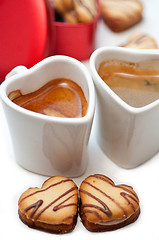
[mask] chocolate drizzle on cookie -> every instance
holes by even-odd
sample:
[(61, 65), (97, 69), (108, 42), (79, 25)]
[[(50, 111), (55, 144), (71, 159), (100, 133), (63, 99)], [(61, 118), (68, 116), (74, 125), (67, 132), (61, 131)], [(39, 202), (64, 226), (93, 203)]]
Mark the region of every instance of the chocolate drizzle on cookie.
[(64, 183), (72, 180), (70, 179), (64, 179), (66, 180), (62, 180), (53, 184), (49, 185), (48, 187), (43, 189), (39, 189), (36, 191), (26, 196), (19, 201), (19, 203), (20, 203), (27, 198), (28, 198), (40, 192), (42, 192), (46, 191), (51, 188), (62, 183)]
[[(38, 201), (34, 202), (28, 206), (24, 209), (24, 213), (25, 215), (28, 211), (29, 217), (28, 215), (29, 219), (34, 219), (36, 222), (42, 214), (49, 208), (52, 206), (53, 206), (52, 211), (55, 212), (63, 208), (65, 208), (73, 206), (77, 207), (77, 203), (72, 201), (68, 201), (75, 196), (78, 198), (77, 186), (74, 184), (74, 186), (68, 189), (67, 187), (66, 189), (64, 184), (64, 190), (63, 189), (62, 193), (58, 194), (56, 198), (54, 196), (53, 200), (49, 202), (50, 203), (46, 205), (44, 200), (42, 199), (41, 199), (43, 195), (40, 194), (46, 192), (51, 189), (52, 189), (53, 192), (55, 190), (53, 188), (61, 184), (63, 184), (73, 181), (70, 179), (66, 179), (59, 181), (50, 185), (45, 188), (43, 188), (36, 190), (20, 199), (19, 201), (19, 205), (23, 203), (22, 202), (30, 198), (32, 198), (33, 200), (31, 201), (35, 201), (34, 199), (38, 199), (38, 193), (40, 198)], [(68, 216), (67, 219), (72, 218), (72, 216)], [(52, 205), (56, 204), (57, 201), (58, 203), (58, 204), (54, 206)], [(71, 192), (73, 192), (74, 193), (70, 195)], [(66, 198), (67, 194), (69, 196)], [(29, 210), (34, 209), (31, 211)], [(61, 200), (60, 202), (58, 201)]]
[[(86, 3), (88, 2), (81, 0), (79, 0), (79, 5), (80, 5), (84, 8), (86, 9), (86, 12), (87, 10), (92, 17), (93, 18), (95, 16), (96, 12), (96, 10), (94, 6), (96, 6), (96, 2), (93, 0), (91, 0), (92, 2), (92, 8), (88, 7)], [(94, 4), (93, 2), (94, 1)]]
[[(119, 226), (118, 223), (124, 222), (131, 218), (133, 215), (135, 216), (139, 214), (139, 200), (135, 192), (132, 187), (125, 185), (115, 185), (113, 181), (105, 176), (97, 174), (90, 176), (83, 181), (79, 189), (81, 201), (80, 208), (80, 215), (83, 223), (89, 228), (90, 225), (96, 224), (95, 228), (97, 228), (97, 225), (114, 225)], [(105, 230), (107, 227), (98, 228)]]
[[(94, 199), (98, 202), (104, 207), (102, 208), (96, 205), (90, 204), (83, 204), (82, 208), (83, 207), (84, 208), (88, 207), (97, 209), (101, 211), (107, 215), (108, 216), (112, 216), (112, 213), (106, 204), (101, 200), (94, 195), (89, 192), (86, 191), (81, 189), (80, 192), (83, 192), (81, 193), (85, 194)], [(102, 219), (98, 213), (94, 211), (90, 210), (85, 210), (85, 214), (87, 212), (96, 214), (98, 217)], [(88, 183), (90, 186), (94, 187), (94, 186)], [(100, 191), (99, 188), (98, 190)], [(86, 181), (85, 183), (87, 183)]]
[(30, 188), (23, 193), (20, 197), (18, 203), (18, 209), (19, 217), (22, 221), (24, 223), (30, 227), (44, 231), (58, 234), (62, 234), (67, 233), (73, 231), (77, 221), (78, 209), (78, 190), (76, 184), (71, 179), (61, 176), (53, 176), (44, 182), (41, 188)]
[[(50, 0), (53, 2), (53, 6), (55, 10), (56, 21), (63, 21), (71, 23), (85, 23), (93, 21), (94, 17), (95, 18), (97, 11), (97, 5), (96, 0), (72, 0), (68, 1), (64, 0)], [(61, 14), (61, 18), (60, 16)]]
[(57, 205), (53, 207), (53, 211), (56, 211), (62, 208), (70, 206), (76, 206), (76, 204), (75, 203), (65, 204), (64, 203), (68, 201), (68, 200), (76, 195), (78, 196), (78, 194), (74, 194), (72, 195)]
[[(81, 192), (88, 195), (92, 198), (99, 202), (104, 208), (104, 209), (97, 207), (99, 206), (93, 205), (91, 207), (100, 209), (102, 211), (108, 216), (112, 216), (112, 213), (106, 204), (100, 199), (95, 196), (89, 192), (85, 191), (81, 189), (80, 188), (80, 192)], [(87, 184), (90, 186), (100, 192), (104, 195), (108, 197), (109, 197), (108, 195), (103, 192), (98, 188), (91, 184), (85, 181), (83, 182)], [(86, 204), (84, 204), (83, 207), (88, 207), (88, 205)]]
[(34, 215), (38, 209), (43, 203), (43, 200), (40, 200), (36, 202), (27, 207), (24, 211), (24, 213), (28, 212), (29, 210), (33, 208), (33, 210), (29, 217), (29, 219), (32, 219)]
[[(76, 187), (74, 187), (65, 192), (57, 198), (44, 208), (36, 215), (35, 220), (39, 220), (38, 219), (43, 212), (44, 214), (44, 210), (45, 211), (56, 202), (60, 199), (65, 196), (69, 193), (75, 190), (76, 189), (78, 188)], [(64, 207), (68, 206), (67, 207), (72, 206), (72, 204), (73, 203), (69, 204), (68, 204), (64, 206), (61, 206), (61, 208)], [(57, 207), (56, 205), (55, 210), (54, 209), (53, 207), (53, 211), (56, 211), (58, 210)], [(62, 203), (58, 204), (61, 205), (61, 204)], [(77, 205), (75, 204), (73, 204), (73, 205)]]

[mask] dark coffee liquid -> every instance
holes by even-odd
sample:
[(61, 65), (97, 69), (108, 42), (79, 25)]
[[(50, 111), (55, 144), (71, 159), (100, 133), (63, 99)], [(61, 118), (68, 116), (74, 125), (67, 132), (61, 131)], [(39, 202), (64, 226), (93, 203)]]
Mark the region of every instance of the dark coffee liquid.
[(20, 94), (22, 93), (18, 90), (11, 92), (8, 96), (13, 102), (22, 107), (29, 110), (47, 115), (52, 116), (61, 117), (76, 118), (85, 116), (87, 111), (88, 104), (81, 88), (76, 83), (71, 80), (62, 78), (58, 78), (60, 79), (55, 79), (49, 82), (39, 89), (37, 91), (29, 93), (25, 95)]
[(131, 106), (136, 107), (142, 107), (153, 102), (159, 98), (159, 68), (158, 70), (150, 68), (150, 62), (144, 62), (134, 63), (126, 62), (118, 60), (109, 60), (101, 63), (100, 68), (99, 66), (98, 72), (100, 76), (104, 81), (120, 98)]

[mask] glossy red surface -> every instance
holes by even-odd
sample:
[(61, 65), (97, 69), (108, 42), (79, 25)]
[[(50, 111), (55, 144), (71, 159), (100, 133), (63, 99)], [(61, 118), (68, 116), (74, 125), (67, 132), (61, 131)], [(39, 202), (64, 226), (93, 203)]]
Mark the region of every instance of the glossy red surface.
[(68, 23), (64, 23), (56, 22), (55, 25), (56, 33), (55, 54), (62, 54), (70, 56), (75, 58), (81, 61), (84, 60), (88, 59), (95, 48), (95, 37), (94, 39), (95, 31), (94, 23), (73, 25)]
[(55, 50), (55, 54), (61, 54), (70, 56), (75, 58), (81, 61), (87, 60), (95, 49), (95, 38), (97, 23), (99, 17), (100, 9), (100, 5), (98, 0), (98, 9), (96, 18), (91, 22), (90, 23), (82, 24), (74, 24), (58, 22), (54, 22), (54, 26), (56, 35)]
[(6, 74), (13, 68), (18, 65), (24, 65), (29, 68), (41, 60), (49, 54), (50, 48), (49, 50), (50, 38), (50, 32), (48, 22), (48, 17), (49, 17), (47, 8), (45, 0), (13, 0), (15, 1), (7, 0), (1, 0), (0, 3), (0, 81), (3, 81)]
[(96, 18), (92, 22), (85, 24), (74, 24), (59, 22), (55, 22), (54, 15), (54, 10), (49, 0), (13, 0), (15, 1), (7, 0), (0, 0), (0, 83), (5, 79), (5, 75), (18, 65), (23, 65), (29, 68), (36, 64), (44, 58), (50, 55), (65, 55), (76, 58), (81, 61), (88, 60), (95, 48), (95, 38), (97, 23), (99, 15), (99, 8)]

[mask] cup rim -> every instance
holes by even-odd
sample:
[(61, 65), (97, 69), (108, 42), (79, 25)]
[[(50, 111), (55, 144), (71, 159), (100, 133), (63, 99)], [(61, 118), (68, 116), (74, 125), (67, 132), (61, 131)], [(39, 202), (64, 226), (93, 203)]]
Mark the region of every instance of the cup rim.
[[(69, 124), (75, 123), (74, 124), (84, 123), (90, 120), (94, 114), (95, 106), (95, 91), (93, 81), (89, 72), (83, 63), (71, 57), (62, 55), (57, 55), (55, 56), (51, 56), (46, 58), (39, 62), (29, 69), (26, 68), (26, 70), (19, 73), (10, 77), (3, 81), (1, 85), (0, 86), (0, 95), (1, 101), (2, 101), (9, 107), (20, 113), (29, 117), (35, 118), (39, 120), (44, 120), (50, 122), (55, 122)], [(25, 76), (29, 74), (34, 74), (38, 69), (47, 64), (51, 62), (55, 62), (58, 61), (67, 61), (67, 63), (73, 64), (77, 66), (84, 74), (85, 75), (88, 87), (89, 94), (88, 99), (89, 104), (88, 105), (88, 109), (86, 115), (82, 117), (78, 118), (67, 118), (50, 116), (34, 112), (23, 108), (12, 102), (8, 97), (6, 91), (9, 85), (13, 82), (18, 78), (23, 78), (23, 76)]]
[(118, 104), (123, 108), (129, 112), (137, 114), (143, 112), (147, 111), (154, 108), (158, 105), (159, 105), (159, 99), (154, 101), (153, 102), (142, 107), (135, 107), (131, 106), (128, 104), (117, 95), (106, 83), (102, 80), (97, 72), (96, 65), (96, 61), (98, 57), (102, 54), (112, 53), (116, 53), (116, 58), (118, 59), (122, 59), (121, 55), (129, 57), (129, 56), (134, 58), (134, 56), (144, 56), (145, 58), (148, 57), (147, 59), (158, 59), (159, 61), (159, 49), (133, 49), (115, 46), (110, 46), (112, 47), (102, 47), (95, 50), (92, 54), (90, 58), (90, 67), (92, 74), (95, 85), (97, 84), (107, 92), (115, 101)]

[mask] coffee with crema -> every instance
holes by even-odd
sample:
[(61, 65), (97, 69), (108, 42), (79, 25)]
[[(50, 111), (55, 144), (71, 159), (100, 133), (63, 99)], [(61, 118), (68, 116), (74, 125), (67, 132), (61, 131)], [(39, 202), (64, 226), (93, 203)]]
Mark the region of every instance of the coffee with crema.
[(8, 96), (14, 103), (28, 110), (51, 116), (59, 117), (76, 118), (82, 117), (86, 115), (88, 106), (88, 104), (84, 94), (83, 91), (80, 86), (73, 81), (69, 79), (62, 78), (58, 78), (50, 81), (39, 89), (33, 92), (23, 95), (19, 89), (14, 91), (10, 92)]
[(133, 63), (135, 62), (128, 62), (120, 60), (114, 59), (109, 59), (111, 60), (106, 60), (101, 63), (98, 70), (98, 73), (105, 83), (124, 101), (131, 106), (136, 107), (142, 107), (155, 101), (159, 99), (159, 60), (152, 59), (150, 64), (150, 60), (139, 62)]

